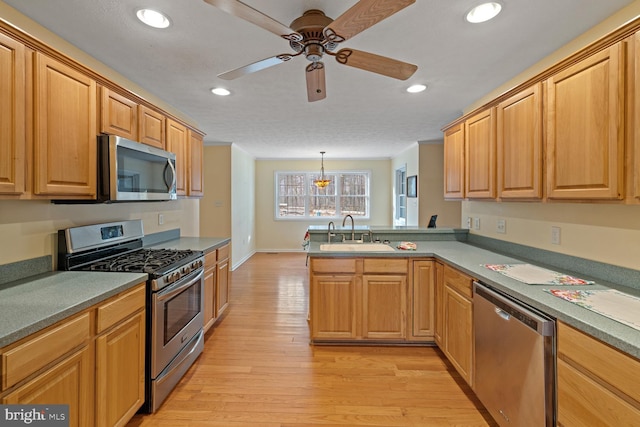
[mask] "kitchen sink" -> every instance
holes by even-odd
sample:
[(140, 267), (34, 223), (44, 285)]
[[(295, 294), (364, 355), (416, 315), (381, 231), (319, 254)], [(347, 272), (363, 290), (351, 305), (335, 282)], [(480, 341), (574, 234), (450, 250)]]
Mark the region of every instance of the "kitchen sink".
[(320, 244), (320, 251), (343, 252), (393, 252), (394, 248), (386, 244), (378, 243), (358, 243), (352, 244), (344, 243), (337, 243), (333, 244)]

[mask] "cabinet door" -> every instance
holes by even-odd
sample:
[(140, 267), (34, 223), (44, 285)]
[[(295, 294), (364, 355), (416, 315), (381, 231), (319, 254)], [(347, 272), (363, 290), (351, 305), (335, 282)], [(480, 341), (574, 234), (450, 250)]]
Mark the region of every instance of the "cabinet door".
[(124, 426), (144, 403), (145, 397), (144, 391), (145, 369), (145, 312), (140, 312), (96, 339), (96, 426)]
[(450, 361), (466, 382), (473, 387), (472, 375), (473, 357), (473, 320), (472, 301), (468, 299), (459, 293), (453, 288), (445, 284), (444, 291), (444, 350)]
[(204, 185), (203, 168), (203, 136), (191, 130), (188, 130), (189, 140), (188, 149), (189, 147), (189, 168), (188, 191), (188, 195), (194, 197), (202, 197), (204, 194), (203, 189)]
[(496, 145), (495, 130), (496, 125), (495, 120), (494, 107), (468, 118), (465, 122), (465, 178), (466, 196), (469, 198), (496, 198), (496, 160), (495, 149)]
[(208, 331), (216, 320), (215, 314), (216, 312), (216, 276), (217, 268), (216, 264), (217, 254), (215, 250), (205, 254), (204, 286), (203, 299), (204, 297), (204, 332)]
[(436, 263), (429, 260), (413, 261), (412, 289), (410, 290), (412, 298), (412, 309), (410, 317), (411, 329), (410, 338), (427, 338), (432, 339), (434, 335), (434, 314), (435, 303), (434, 299), (435, 295)]
[(362, 280), (362, 287), (363, 299), (362, 306), (363, 338), (370, 339), (405, 339), (406, 335), (407, 287), (406, 275), (363, 275)]
[(25, 50), (22, 44), (0, 33), (0, 91), (0, 194), (22, 194), (25, 190), (25, 169), (26, 165), (25, 148), (26, 144), (25, 133), (26, 92), (25, 87)]
[(217, 318), (228, 308), (230, 292), (229, 279), (229, 259), (227, 258), (218, 261), (216, 276), (216, 310), (215, 317)]
[(166, 145), (166, 128), (166, 119), (164, 115), (143, 105), (139, 105), (138, 110), (138, 136), (137, 140), (142, 143), (162, 149), (165, 149)]
[(311, 280), (311, 339), (356, 339), (356, 324), (355, 275), (314, 275)]
[(464, 173), (464, 164), (465, 158), (464, 145), (465, 141), (464, 136), (464, 125), (460, 124), (444, 132), (444, 197), (447, 199), (461, 199), (465, 197), (464, 184), (465, 186)]
[(497, 111), (497, 122), (498, 196), (503, 199), (542, 199), (542, 112), (541, 83), (537, 83), (499, 104)]
[(93, 386), (93, 354), (92, 347), (85, 346), (41, 374), (2, 398), (2, 404), (22, 404), (26, 405), (47, 404), (69, 404), (69, 427), (81, 427), (94, 425), (93, 410), (94, 399)]
[(37, 52), (36, 57), (35, 111), (34, 170), (34, 193), (41, 195), (53, 195), (83, 198), (95, 198), (96, 192), (97, 165), (96, 90), (96, 81), (72, 68)]
[(187, 176), (188, 164), (188, 153), (187, 146), (188, 142), (187, 135), (187, 128), (179, 123), (171, 119), (167, 119), (167, 150), (174, 153), (176, 156), (177, 190), (177, 195), (186, 195)]
[(434, 301), (435, 306), (434, 331), (434, 338), (439, 347), (444, 347), (444, 339), (443, 341), (444, 333), (444, 268), (443, 264), (435, 262), (435, 278)]
[(116, 135), (126, 138), (135, 142), (138, 137), (138, 104), (135, 102), (123, 96), (104, 87), (100, 87), (101, 97), (100, 131), (104, 133)]
[(547, 126), (547, 197), (555, 199), (621, 199), (623, 195), (624, 149), (624, 58), (623, 43), (621, 42), (550, 77), (547, 82), (546, 122)]

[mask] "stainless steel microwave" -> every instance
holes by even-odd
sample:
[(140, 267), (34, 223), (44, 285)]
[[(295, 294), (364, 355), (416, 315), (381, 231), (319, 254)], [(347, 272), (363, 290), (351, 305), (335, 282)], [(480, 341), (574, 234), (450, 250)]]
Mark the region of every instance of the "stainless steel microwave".
[(176, 184), (176, 157), (174, 153), (112, 135), (98, 135), (98, 202), (156, 201), (173, 200), (177, 199)]

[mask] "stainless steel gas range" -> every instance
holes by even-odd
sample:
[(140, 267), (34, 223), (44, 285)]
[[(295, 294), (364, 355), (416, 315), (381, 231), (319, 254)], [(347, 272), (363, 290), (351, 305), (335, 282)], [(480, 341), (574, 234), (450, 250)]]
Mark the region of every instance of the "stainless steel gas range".
[(156, 411), (188, 369), (201, 353), (204, 347), (203, 334), (203, 283), (204, 255), (202, 251), (143, 248), (143, 229), (141, 220), (131, 220), (69, 228), (58, 232), (58, 270), (76, 270), (118, 272), (142, 272), (148, 274), (146, 305), (146, 373), (145, 378), (146, 400), (141, 411), (150, 413)]

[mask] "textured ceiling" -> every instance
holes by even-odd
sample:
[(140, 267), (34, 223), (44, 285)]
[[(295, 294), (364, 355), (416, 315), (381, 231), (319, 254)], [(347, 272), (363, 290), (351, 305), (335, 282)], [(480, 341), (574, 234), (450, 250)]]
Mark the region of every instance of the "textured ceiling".
[[(400, 81), (339, 64), (332, 57), (325, 57), (327, 98), (313, 103), (307, 102), (304, 68), (308, 63), (303, 57), (230, 81), (218, 79), (217, 74), (281, 53), (292, 53), (286, 41), (256, 26), (229, 15), (200, 0), (4, 0), (11, 6), (91, 55), (187, 115), (206, 133), (205, 143), (234, 143), (257, 158), (317, 158), (320, 151), (327, 151), (325, 158), (389, 158), (418, 141), (442, 139), (441, 127), (459, 116), (463, 109), (632, 1), (626, 0), (503, 0), (503, 12), (494, 21), (474, 25), (464, 22), (463, 15), (480, 0), (421, 0), (340, 45), (378, 54), (418, 65), (418, 71), (407, 81)], [(307, 9), (320, 9), (334, 19), (357, 2), (353, 0), (244, 0), (248, 4), (287, 26)], [(151, 29), (138, 22), (134, 12), (141, 7), (154, 8), (168, 14), (173, 25), (167, 30)], [(411, 95), (404, 91), (412, 83), (426, 83), (428, 91)], [(213, 86), (223, 86), (231, 90), (232, 96), (218, 97), (209, 93)]]

